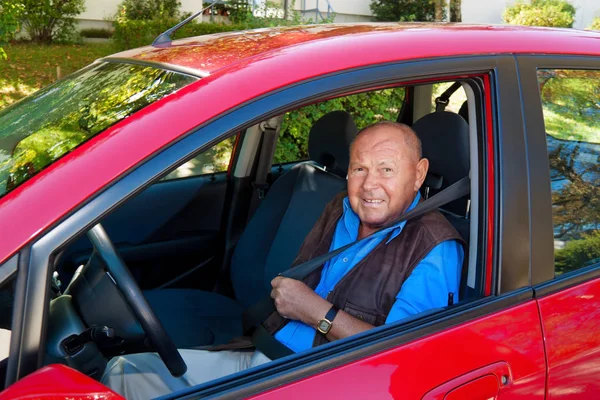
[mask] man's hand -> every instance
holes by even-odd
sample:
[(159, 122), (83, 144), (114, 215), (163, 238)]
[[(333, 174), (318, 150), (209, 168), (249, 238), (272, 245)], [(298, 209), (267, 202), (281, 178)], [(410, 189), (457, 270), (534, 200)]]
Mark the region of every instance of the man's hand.
[(277, 311), (286, 318), (301, 321), (309, 325), (314, 327), (318, 322), (327, 312), (331, 306), (330, 303), (318, 295), (304, 283), (298, 280), (278, 276), (271, 281), (272, 287), (271, 297), (273, 298)]

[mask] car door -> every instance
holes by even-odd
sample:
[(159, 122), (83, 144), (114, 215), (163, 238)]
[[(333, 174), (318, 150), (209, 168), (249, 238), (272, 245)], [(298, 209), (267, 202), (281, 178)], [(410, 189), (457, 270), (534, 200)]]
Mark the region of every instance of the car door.
[(598, 377), (600, 361), (600, 308), (597, 300), (600, 293), (600, 147), (600, 112), (598, 108), (600, 101), (600, 57), (569, 57), (564, 55), (559, 57), (523, 57), (519, 59), (521, 79), (524, 84), (525, 102), (528, 106), (527, 123), (527, 135), (530, 149), (536, 149), (531, 159), (537, 174), (533, 179), (538, 187), (532, 191), (538, 214), (534, 228), (537, 243), (536, 259), (532, 261), (536, 296), (538, 300), (543, 326), (548, 364), (547, 399), (585, 399), (593, 397), (600, 391)]
[(23, 314), (18, 321), (18, 335), (13, 344), (14, 349), (28, 349), (10, 371), (9, 378), (18, 378), (39, 368), (39, 354), (43, 340), (38, 327), (43, 326), (45, 312), (44, 276), (56, 251), (109, 210), (127, 194), (146, 184), (179, 159), (212, 141), (231, 136), (242, 127), (280, 112), (284, 106), (291, 108), (336, 95), (391, 85), (413, 85), (417, 82), (455, 81), (457, 76), (463, 81), (470, 99), (469, 118), (471, 137), (472, 224), (469, 254), (469, 282), (477, 297), (397, 323), (384, 326), (212, 382), (172, 394), (171, 398), (217, 394), (226, 398), (286, 396), (299, 397), (315, 392), (343, 398), (354, 397), (358, 394), (370, 397), (442, 398), (447, 395), (463, 399), (471, 393), (484, 393), (485, 398), (543, 398), (546, 378), (543, 342), (538, 310), (531, 286), (529, 268), (531, 249), (529, 199), (526, 156), (518, 81), (514, 58), (510, 56), (481, 56), (387, 64), (343, 72), (292, 85), (250, 102), (203, 126), (148, 161), (133, 174), (126, 175), (73, 214), (31, 246), (31, 262), (26, 260), (32, 280), (24, 290)]
[[(450, 62), (442, 64), (453, 72), (462, 68), (484, 70), (479, 100), (470, 110), (470, 124), (477, 124), (481, 142), (479, 170), (471, 169), (471, 174), (478, 174), (481, 219), (478, 226), (479, 242), (474, 252), (481, 258), (483, 298), (459, 304), (442, 311), (416, 317), (399, 325), (385, 326), (314, 349), (293, 363), (259, 367), (251, 379), (241, 374), (239, 378), (211, 384), (184, 393), (199, 395), (219, 394), (223, 398), (251, 397), (258, 399), (287, 398), (304, 398), (309, 394), (343, 398), (472, 399), (543, 399), (545, 395), (546, 366), (539, 310), (531, 285), (529, 265), (531, 249), (530, 213), (526, 155), (520, 100), (520, 93), (514, 59), (498, 57), (493, 59), (493, 66), (471, 59), (455, 60), (463, 64), (453, 69)], [(478, 103), (483, 108), (474, 113)], [(424, 62), (420, 67), (429, 72)], [(169, 398), (181, 396), (183, 391)]]

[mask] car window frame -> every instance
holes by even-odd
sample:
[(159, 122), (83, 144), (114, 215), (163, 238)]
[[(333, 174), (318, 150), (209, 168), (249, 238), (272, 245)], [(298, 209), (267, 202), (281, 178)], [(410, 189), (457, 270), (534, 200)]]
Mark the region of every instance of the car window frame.
[[(518, 137), (521, 132), (520, 107), (514, 100), (516, 88), (510, 84), (499, 85), (499, 81), (516, 76), (515, 60), (510, 56), (473, 56), (453, 58), (411, 61), (372, 66), (335, 73), (288, 86), (243, 104), (224, 115), (220, 115), (160, 151), (153, 157), (128, 173), (99, 193), (67, 217), (59, 224), (45, 232), (32, 244), (30, 258), (26, 263), (33, 279), (27, 282), (27, 303), (22, 305), (25, 318), (22, 336), (15, 336), (12, 343), (29, 350), (7, 376), (8, 382), (12, 382), (41, 366), (41, 350), (45, 344), (44, 319), (47, 314), (52, 256), (77, 235), (83, 233), (106, 214), (162, 177), (186, 160), (191, 158), (223, 139), (246, 127), (291, 108), (343, 92), (378, 86), (388, 83), (413, 82), (423, 79), (493, 73), (491, 89), (486, 99), (494, 103), (494, 107), (503, 107), (512, 118), (502, 118), (499, 112), (489, 110), (479, 120), (493, 121), (492, 128), (503, 127)], [(531, 299), (533, 292), (525, 285), (516, 284), (517, 280), (497, 278), (493, 280), (491, 296), (466, 304), (460, 304), (430, 318), (413, 324), (385, 326), (370, 332), (330, 344), (331, 348), (318, 349), (301, 355), (294, 355), (296, 361), (279, 360), (269, 364), (268, 371), (279, 368), (287, 380), (297, 379), (299, 370), (310, 373), (327, 361), (327, 366), (338, 365), (343, 360), (380, 351), (383, 346), (399, 345), (420, 336), (447, 328), (479, 316)], [(497, 276), (500, 260), (509, 258), (510, 254), (501, 247), (502, 241), (509, 241), (511, 237), (500, 229), (498, 237), (489, 237), (487, 244), (489, 248), (486, 264), (490, 275)], [(513, 217), (504, 219), (501, 224), (497, 221), (501, 215), (500, 201), (493, 199), (494, 208), (482, 220), (492, 219), (498, 228), (511, 224)], [(523, 196), (518, 196), (518, 191), (502, 189), (494, 191), (494, 196), (515, 196), (522, 207)], [(503, 144), (505, 149), (519, 151), (523, 141), (513, 139)], [(491, 166), (494, 178), (490, 185), (494, 187), (501, 183), (498, 168)], [(529, 266), (528, 259), (515, 263), (507, 263), (508, 269)], [(503, 154), (496, 155), (495, 143), (490, 143), (494, 161)], [(42, 334), (37, 336), (28, 326), (36, 326)], [(495, 139), (497, 134), (490, 131), (488, 136)], [(252, 380), (252, 385), (266, 382)], [(306, 369), (306, 362), (311, 362), (311, 367)], [(380, 334), (380, 341), (372, 339)]]
[(537, 297), (542, 297), (556, 292), (600, 277), (600, 265), (593, 265), (569, 272), (556, 277), (554, 262), (554, 246), (550, 173), (544, 117), (541, 98), (538, 85), (537, 73), (538, 69), (569, 69), (600, 70), (600, 57), (572, 55), (524, 55), (516, 57), (517, 61), (519, 78), (523, 94), (523, 104), (527, 104), (527, 115), (525, 119), (525, 137), (527, 144), (529, 171), (531, 203), (536, 205), (531, 207), (531, 220), (537, 222), (531, 226), (532, 233), (531, 246), (531, 281)]

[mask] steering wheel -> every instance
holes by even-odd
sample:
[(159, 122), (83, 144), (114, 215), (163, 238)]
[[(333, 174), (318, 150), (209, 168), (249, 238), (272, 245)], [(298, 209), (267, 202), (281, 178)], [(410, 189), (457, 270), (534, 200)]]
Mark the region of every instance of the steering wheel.
[(187, 371), (187, 367), (177, 348), (156, 316), (124, 262), (117, 252), (105, 229), (99, 223), (88, 231), (87, 235), (98, 254), (106, 266), (117, 287), (122, 294), (150, 341), (172, 376), (177, 377), (181, 376)]

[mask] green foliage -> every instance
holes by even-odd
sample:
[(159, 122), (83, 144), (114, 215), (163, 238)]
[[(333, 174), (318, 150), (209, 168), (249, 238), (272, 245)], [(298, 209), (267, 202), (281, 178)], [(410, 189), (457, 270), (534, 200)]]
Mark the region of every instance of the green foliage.
[(517, 25), (556, 27), (572, 28), (574, 21), (576, 12), (575, 7), (565, 0), (532, 0), (531, 3), (518, 2), (505, 10), (503, 17), (505, 23)]
[(567, 272), (600, 262), (600, 231), (595, 231), (578, 240), (573, 240), (566, 243), (564, 248), (555, 250), (555, 269), (558, 274)]
[(381, 120), (396, 120), (398, 114), (404, 98), (404, 88), (396, 88), (367, 92), (329, 100), (304, 107), (287, 113), (283, 121), (274, 157), (274, 164), (290, 162), (308, 158), (308, 135), (311, 128), (318, 119), (329, 112), (336, 110), (345, 110), (351, 114), (359, 129)]
[(230, 0), (228, 6), (226, 9), (230, 19), (234, 23), (243, 23), (250, 22), (253, 18), (252, 10), (248, 0)]
[(3, 48), (9, 41), (13, 39), (15, 33), (18, 29), (20, 16), (24, 8), (19, 0), (0, 0), (0, 59), (6, 59), (7, 56)]
[(111, 38), (113, 34), (113, 31), (109, 29), (103, 28), (87, 28), (89, 29), (84, 29), (80, 30), (79, 34), (83, 37), (90, 38)]
[(78, 36), (75, 27), (75, 17), (85, 10), (85, 0), (64, 0), (60, 1), (46, 0), (20, 0), (24, 7), (22, 24), (34, 42), (48, 44), (54, 41), (65, 42), (74, 42)]
[(435, 0), (372, 0), (370, 6), (374, 16), (379, 21), (434, 21), (436, 16)]
[(592, 24), (589, 28), (589, 29), (594, 30), (600, 30), (600, 17), (595, 17), (592, 23)]
[[(70, 77), (44, 89), (36, 94), (0, 112), (0, 117), (5, 123), (0, 129), (2, 144), (0, 148), (0, 195), (14, 188), (82, 143), (135, 112), (195, 80), (190, 77), (149, 67), (107, 63), (92, 66)], [(23, 118), (27, 118), (27, 124), (18, 124)]]
[(539, 70), (538, 75), (547, 133), (558, 139), (567, 140), (582, 140), (589, 143), (600, 143), (600, 125), (596, 116), (600, 114), (600, 74), (593, 70)]
[(125, 0), (118, 6), (117, 19), (124, 20), (152, 20), (166, 18), (179, 18), (181, 3), (177, 0)]
[[(177, 24), (180, 21), (176, 19), (164, 19), (162, 20), (137, 20), (119, 21), (115, 22), (115, 29), (113, 35), (113, 40), (118, 50), (124, 50), (149, 45), (158, 35)], [(246, 25), (236, 24), (204, 23), (199, 23), (191, 22), (180, 29), (176, 32), (173, 38), (178, 38), (196, 36), (208, 34), (242, 30), (252, 28)]]

